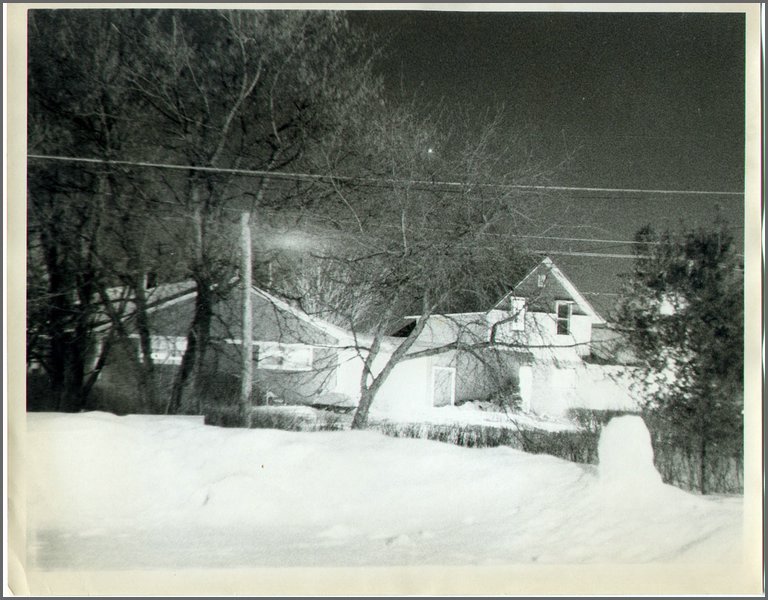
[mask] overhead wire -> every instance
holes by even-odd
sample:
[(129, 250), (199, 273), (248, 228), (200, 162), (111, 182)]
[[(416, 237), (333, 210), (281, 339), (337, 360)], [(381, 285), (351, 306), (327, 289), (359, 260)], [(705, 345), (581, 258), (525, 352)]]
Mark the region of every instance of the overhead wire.
[(390, 178), (379, 178), (264, 170), (188, 165), (142, 161), (119, 160), (55, 155), (28, 154), (27, 159), (78, 163), (161, 169), (259, 177), (272, 179), (298, 181), (338, 181), (362, 184), (383, 185), (389, 186), (395, 184), (424, 185), (435, 187), (443, 187), (463, 190), (470, 186), (503, 189), (515, 189), (535, 191), (557, 191), (676, 195), (733, 196), (743, 196), (744, 192), (704, 190), (683, 190), (578, 186), (527, 184), (495, 183), (477, 183), (471, 184), (455, 181)]
[[(278, 180), (327, 182), (340, 181), (369, 185), (390, 186), (394, 184), (411, 184), (460, 189), (465, 189), (468, 184), (462, 182), (372, 178), (258, 170), (163, 163), (143, 161), (113, 160), (94, 158), (53, 155), (29, 154), (27, 159), (88, 164), (188, 171), (259, 177)], [(700, 190), (682, 190), (542, 185), (479, 183), (473, 185), (490, 188), (547, 191), (596, 192), (639, 194), (727, 196), (743, 196), (743, 192)], [(658, 245), (664, 242), (577, 237), (487, 232), (480, 232), (479, 235), (498, 237), (504, 239), (524, 239), (597, 244), (628, 245)], [(615, 253), (553, 249), (530, 249), (534, 253), (555, 255), (627, 259), (644, 257), (637, 254)], [(193, 217), (163, 216), (157, 215), (152, 218), (181, 221)], [(150, 199), (154, 203), (179, 207), (179, 203), (158, 199)], [(224, 212), (242, 213), (240, 209), (229, 207), (219, 207)], [(377, 226), (400, 230), (398, 225), (378, 224)], [(278, 214), (278, 210), (262, 207), (258, 210)], [(101, 195), (112, 195), (101, 191)]]

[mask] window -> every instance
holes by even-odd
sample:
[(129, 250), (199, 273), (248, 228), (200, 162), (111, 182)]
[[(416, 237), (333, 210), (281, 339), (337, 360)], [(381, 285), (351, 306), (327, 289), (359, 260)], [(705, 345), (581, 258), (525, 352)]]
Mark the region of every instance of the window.
[(187, 339), (184, 337), (166, 336), (153, 336), (151, 339), (151, 358), (155, 363), (160, 364), (180, 365), (187, 345)]
[(312, 370), (313, 354), (312, 347), (301, 344), (285, 344), (274, 342), (258, 342), (254, 344), (258, 350), (258, 368), (269, 370), (303, 371)]
[(568, 302), (558, 302), (556, 305), (556, 329), (557, 335), (568, 335), (571, 331), (571, 327), (572, 303)]
[(544, 287), (546, 282), (547, 276), (546, 274), (539, 274), (537, 278), (537, 284), (538, 288), (542, 288)]
[(525, 305), (526, 301), (525, 298), (512, 297), (510, 301), (510, 312), (511, 310), (510, 320), (508, 323), (510, 329), (514, 331), (523, 331), (525, 327)]

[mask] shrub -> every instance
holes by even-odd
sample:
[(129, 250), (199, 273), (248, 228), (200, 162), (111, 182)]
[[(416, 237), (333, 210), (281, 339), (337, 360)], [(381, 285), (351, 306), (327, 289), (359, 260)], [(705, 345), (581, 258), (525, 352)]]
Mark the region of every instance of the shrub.
[(600, 410), (584, 408), (569, 408), (566, 414), (567, 418), (578, 425), (580, 429), (597, 433), (602, 429), (602, 427), (615, 417), (630, 414), (637, 414), (637, 412), (616, 410)]
[(597, 455), (597, 435), (587, 432), (551, 432), (535, 430), (525, 430), (508, 427), (498, 427), (478, 425), (416, 423), (401, 423), (384, 420), (371, 422), (372, 428), (392, 437), (405, 437), (420, 438), (456, 444), (461, 446), (478, 448), (487, 447), (508, 446), (534, 454), (545, 453), (576, 462), (595, 462)]
[[(602, 427), (614, 417), (629, 413), (622, 411), (607, 411), (584, 409), (573, 409), (569, 416), (580, 425), (579, 431), (563, 431), (525, 430), (520, 428), (457, 424), (403, 423), (386, 420), (371, 421), (370, 427), (389, 436), (427, 439), (469, 447), (486, 447), (507, 446), (534, 454), (547, 454), (577, 463), (598, 464), (598, 443)], [(667, 426), (645, 416), (650, 432), (655, 456), (655, 464), (665, 482), (688, 490), (700, 489), (699, 475), (701, 471), (696, 449), (683, 447), (678, 444)], [(738, 448), (723, 444), (711, 450), (705, 472), (708, 478), (707, 487), (713, 493), (743, 493), (743, 458)]]
[[(327, 431), (348, 429), (351, 423), (351, 416), (323, 410), (319, 410), (306, 406), (256, 406), (252, 407), (250, 417), (250, 427), (258, 429), (276, 429), (288, 431)], [(205, 415), (205, 424), (226, 427), (242, 427), (242, 422), (238, 405), (214, 406), (208, 408)]]
[[(689, 490), (701, 490), (701, 461), (699, 452), (690, 441), (680, 436), (680, 432), (670, 423), (650, 413), (641, 414), (650, 432), (656, 466), (664, 482)], [(724, 440), (710, 446), (704, 471), (706, 478), (706, 489), (715, 493), (743, 493), (743, 453), (741, 445)], [(595, 434), (595, 448), (602, 427), (615, 417), (627, 414), (638, 414), (622, 411), (582, 409), (571, 409), (567, 415), (586, 433)], [(577, 462), (595, 462), (596, 453), (593, 460)]]

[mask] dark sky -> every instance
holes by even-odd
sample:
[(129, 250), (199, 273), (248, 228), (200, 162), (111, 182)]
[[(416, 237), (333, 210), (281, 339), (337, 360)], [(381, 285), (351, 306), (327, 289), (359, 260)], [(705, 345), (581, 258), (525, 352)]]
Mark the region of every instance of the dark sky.
[[(740, 14), (542, 13), (374, 11), (350, 13), (352, 23), (378, 36), (386, 47), (386, 57), (379, 65), (392, 101), (416, 94), (430, 100), (443, 99), (449, 108), (465, 106), (478, 113), (503, 102), (506, 114), (536, 134), (535, 149), (544, 162), (557, 162), (569, 152), (574, 155), (567, 167), (551, 176), (559, 185), (574, 186), (687, 190), (743, 191), (744, 159), (744, 16)], [(742, 197), (663, 196), (656, 194), (569, 193), (563, 215), (553, 215), (554, 235), (630, 240), (637, 228), (649, 221), (662, 228), (712, 223), (718, 204), (740, 237), (743, 218)], [(632, 261), (552, 256), (581, 287), (590, 291), (616, 291), (615, 273), (630, 267)], [(584, 251), (628, 252), (629, 248), (571, 243), (569, 250)]]

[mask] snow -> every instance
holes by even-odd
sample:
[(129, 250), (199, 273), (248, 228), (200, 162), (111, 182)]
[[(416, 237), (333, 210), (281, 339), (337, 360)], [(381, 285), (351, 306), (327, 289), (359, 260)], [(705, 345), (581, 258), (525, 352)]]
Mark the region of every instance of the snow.
[(657, 488), (662, 485), (662, 479), (655, 467), (650, 433), (641, 417), (637, 416), (614, 417), (602, 430), (598, 446), (599, 473), (602, 480), (608, 484), (617, 485), (632, 491), (638, 488)]
[(116, 416), (104, 413), (60, 414), (28, 414), (27, 456), (28, 548), (30, 566), (39, 569), (104, 569), (399, 565), (485, 565), (516, 564), (700, 562), (721, 564), (741, 561), (742, 497), (701, 497), (658, 483), (628, 497), (606, 492), (603, 474), (615, 472), (607, 453), (618, 452), (624, 465), (636, 459), (620, 443), (623, 436), (642, 450), (638, 426), (629, 421), (620, 422), (601, 449), (601, 466), (580, 465), (543, 455), (530, 455), (507, 447), (471, 449), (426, 440), (393, 438), (371, 431), (298, 432), (213, 428), (192, 417)]

